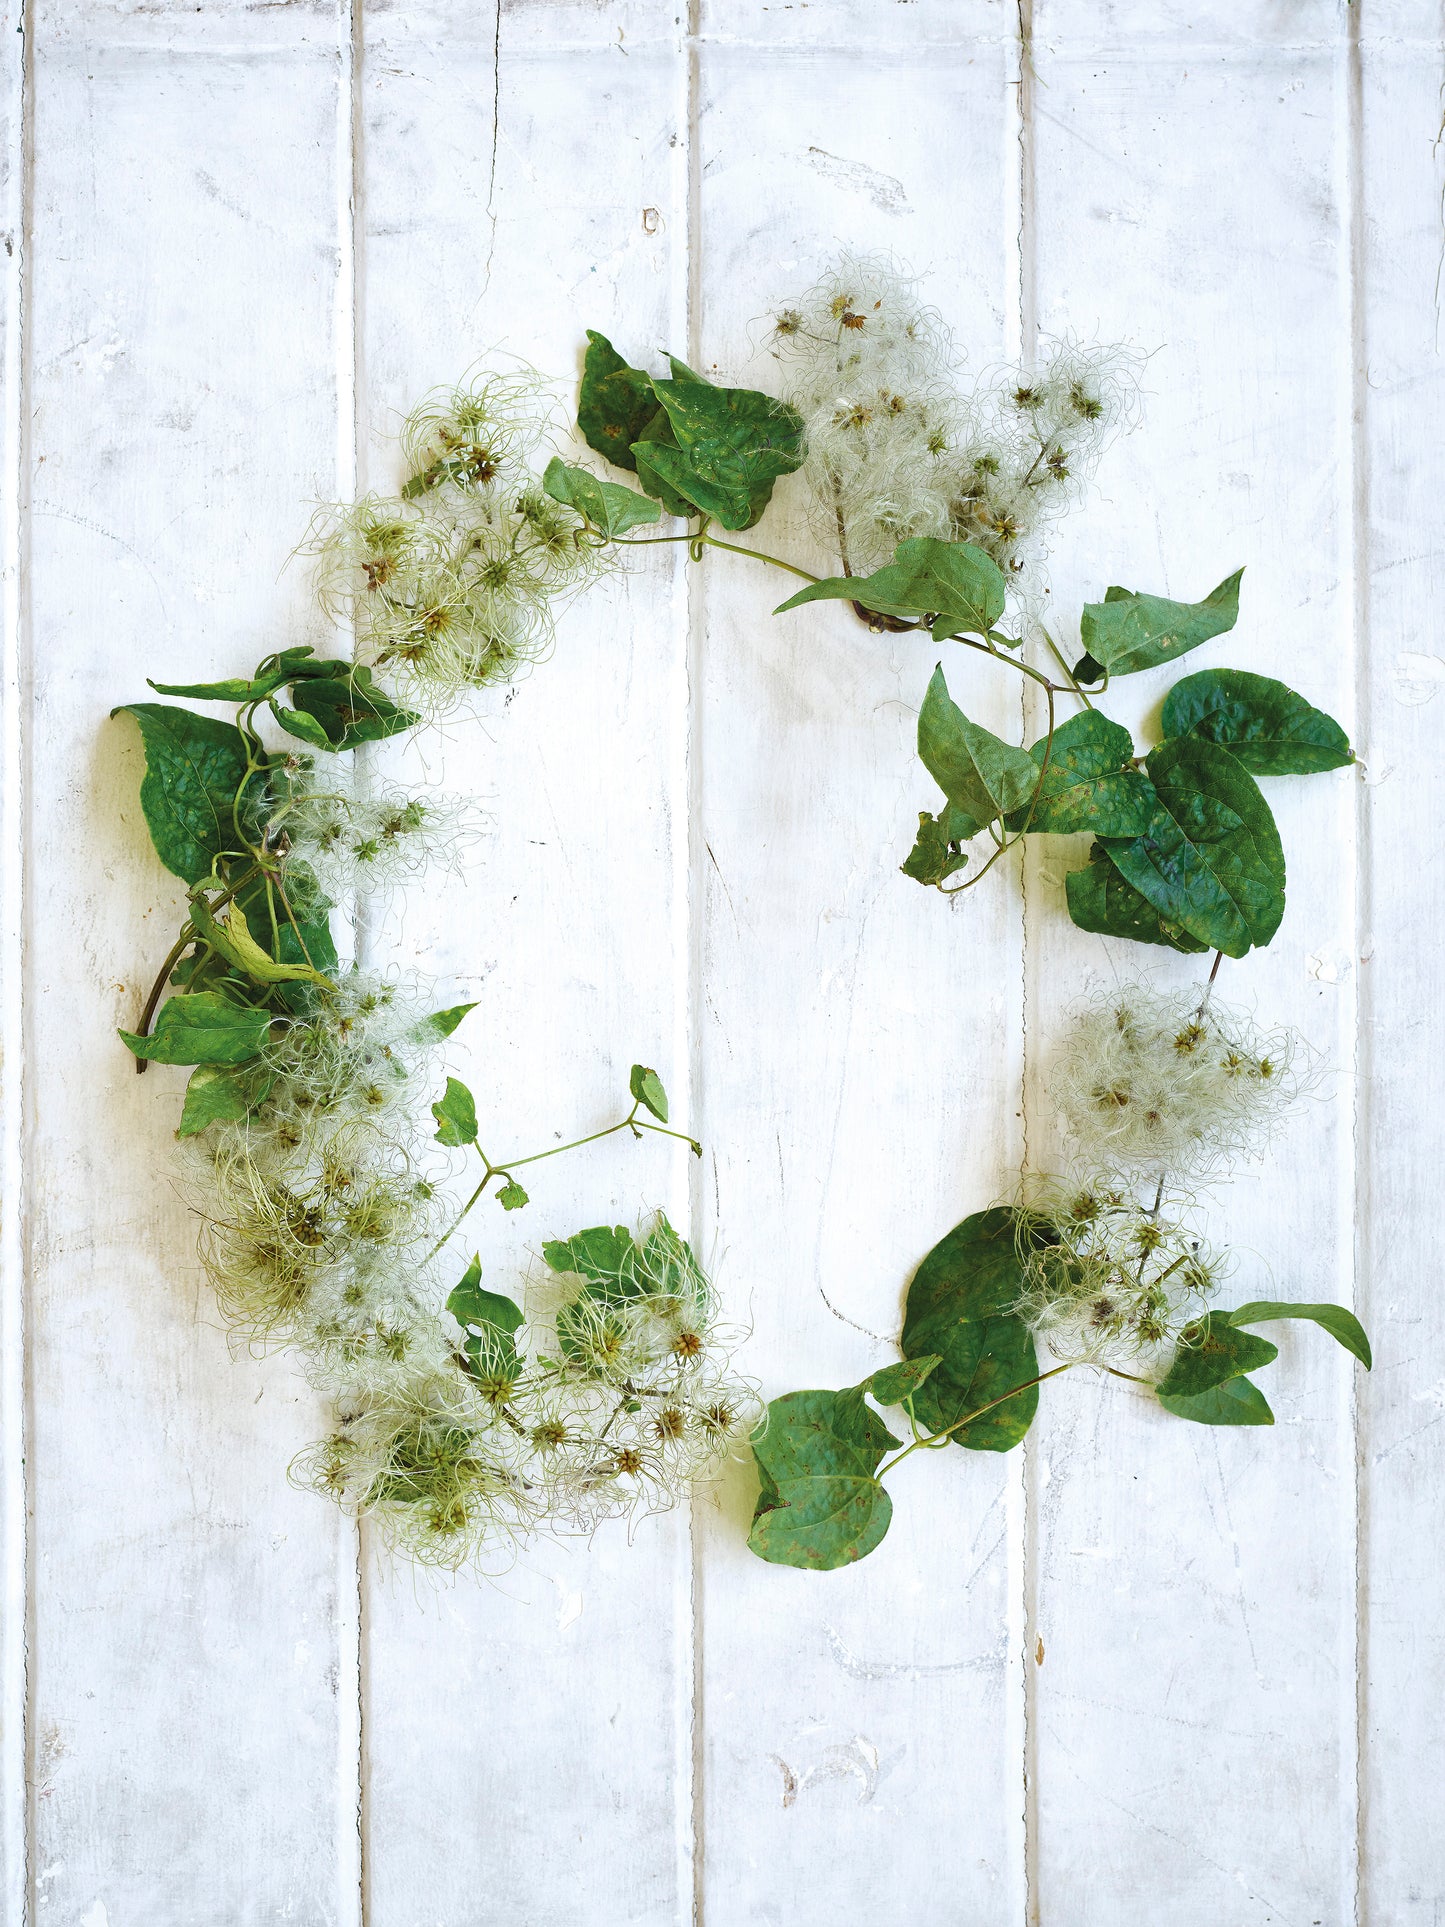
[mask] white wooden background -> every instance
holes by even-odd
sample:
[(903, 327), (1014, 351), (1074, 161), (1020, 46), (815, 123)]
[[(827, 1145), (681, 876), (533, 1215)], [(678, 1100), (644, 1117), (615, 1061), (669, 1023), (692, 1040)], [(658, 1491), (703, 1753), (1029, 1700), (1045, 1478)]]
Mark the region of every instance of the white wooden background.
[[(3, 1624), (0, 1832), (4, 1927), (493, 1927), (813, 1927), (905, 1917), (956, 1927), (1439, 1927), (1445, 1920), (1445, 1327), (1440, 1270), (1442, 829), (1442, 16), (1430, 0), (348, 0), (8, 0), (4, 28), (4, 970)], [(1271, 1163), (1218, 1206), (1243, 1248), (1242, 1292), (1354, 1301), (1375, 1340), (1370, 1379), (1311, 1327), (1280, 1327), (1273, 1432), (1191, 1429), (1082, 1374), (1049, 1389), (1023, 1452), (915, 1457), (898, 1477), (893, 1532), (863, 1566), (826, 1577), (767, 1567), (746, 1553), (747, 1477), (712, 1507), (529, 1557), (499, 1584), (417, 1585), (284, 1475), (319, 1414), (285, 1359), (233, 1359), (193, 1259), (191, 1222), (162, 1179), (182, 1073), (136, 1078), (116, 1040), (177, 919), (178, 890), (144, 849), (135, 733), (105, 713), (156, 677), (236, 673), (280, 643), (325, 639), (300, 568), (281, 569), (313, 500), (396, 480), (382, 435), (393, 410), (500, 344), (572, 380), (583, 326), (767, 384), (759, 319), (842, 243), (910, 261), (979, 363), (1066, 326), (1151, 347), (1148, 416), (1058, 547), (1053, 578), (1062, 627), (1112, 579), (1192, 597), (1247, 563), (1240, 630), (1197, 657), (1280, 674), (1348, 723), (1362, 770), (1272, 786), (1290, 861), (1290, 909), (1271, 950), (1227, 971), (1227, 990), (1305, 1028), (1334, 1071)], [(514, 1285), (542, 1238), (665, 1202), (713, 1260), (765, 1390), (854, 1381), (890, 1353), (828, 1310), (888, 1335), (921, 1252), (1051, 1149), (1038, 1080), (1060, 1007), (1090, 973), (1137, 965), (1064, 921), (1058, 845), (949, 909), (896, 874), (928, 786), (910, 744), (932, 653), (824, 610), (773, 622), (774, 581), (718, 556), (690, 577), (662, 558), (573, 612), (552, 663), (422, 756), (428, 777), (487, 797), (496, 825), (461, 898), (414, 892), (366, 942), (486, 999), (459, 1060), (512, 1141), (606, 1120), (634, 1056), (654, 1062), (707, 1143), (704, 1163), (616, 1141), (550, 1169), (527, 1213), (484, 1221), (493, 1282)], [(1017, 730), (1016, 691), (964, 676), (973, 713)], [(1121, 687), (1142, 722), (1167, 676)], [(1169, 982), (1199, 965), (1149, 955)]]

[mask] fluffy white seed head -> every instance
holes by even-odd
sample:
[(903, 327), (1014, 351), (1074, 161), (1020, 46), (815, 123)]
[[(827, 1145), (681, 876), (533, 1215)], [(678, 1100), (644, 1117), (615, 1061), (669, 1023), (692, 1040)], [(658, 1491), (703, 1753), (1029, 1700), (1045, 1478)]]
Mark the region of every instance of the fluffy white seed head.
[(1124, 348), (1102, 348), (1071, 338), (1044, 342), (1035, 369), (1003, 368), (969, 382), (938, 315), (920, 301), (916, 283), (885, 258), (844, 256), (775, 318), (771, 345), (782, 366), (784, 394), (804, 417), (808, 450), (804, 474), (812, 495), (815, 532), (857, 574), (885, 564), (898, 541), (918, 535), (968, 541), (986, 550), (1009, 576), (1014, 610), (1024, 620), (1038, 619), (1047, 593), (1043, 565), (1052, 526), (1086, 488), (1110, 439), (1137, 416), (1139, 358)]
[(1187, 1215), (1174, 1208), (1161, 1214), (1114, 1184), (1108, 1172), (1044, 1182), (1020, 1217), (1019, 1248), (1023, 1287), (1015, 1309), (1059, 1362), (1154, 1368), (1166, 1359), (1184, 1329), (1207, 1307), (1222, 1277), (1223, 1259), (1209, 1248)]
[(1236, 1162), (1258, 1156), (1311, 1081), (1313, 1066), (1305, 1040), (1286, 1026), (1265, 1031), (1245, 1012), (1211, 997), (1202, 1007), (1198, 991), (1161, 992), (1136, 982), (1098, 993), (1078, 1007), (1055, 1057), (1048, 1086), (1084, 1162), (1126, 1176), (1144, 1174), (1186, 1179), (1224, 1174)]

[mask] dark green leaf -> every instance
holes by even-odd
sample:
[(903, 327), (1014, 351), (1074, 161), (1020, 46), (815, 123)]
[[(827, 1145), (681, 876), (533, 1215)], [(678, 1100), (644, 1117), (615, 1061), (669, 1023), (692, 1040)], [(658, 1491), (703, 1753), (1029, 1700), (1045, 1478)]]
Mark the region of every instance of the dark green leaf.
[(1174, 659), (1214, 637), (1232, 629), (1237, 619), (1241, 569), (1219, 584), (1201, 603), (1184, 603), (1114, 587), (1108, 588), (1104, 603), (1085, 605), (1081, 620), (1081, 640), (1086, 653), (1113, 676), (1151, 668)]
[(635, 1063), (631, 1069), (629, 1083), (630, 1092), (633, 1098), (665, 1125), (668, 1121), (668, 1106), (665, 1091), (656, 1071)]
[(913, 1395), (943, 1360), (936, 1354), (901, 1361), (876, 1371), (861, 1387), (879, 1403), (884, 1405), (901, 1404)]
[(1273, 1414), (1264, 1396), (1248, 1377), (1236, 1376), (1201, 1393), (1173, 1395), (1159, 1394), (1159, 1401), (1165, 1410), (1176, 1416), (1209, 1425), (1273, 1425)]
[(1009, 830), (1021, 830), (1026, 822), (1032, 831), (1063, 834), (1089, 832), (1097, 836), (1134, 836), (1149, 826), (1156, 801), (1152, 783), (1136, 769), (1129, 767), (1134, 751), (1129, 732), (1095, 710), (1085, 710), (1056, 728), (1045, 769), (1046, 738), (1032, 745), (1028, 755), (1043, 773), (1038, 798), (1030, 815), (1027, 808), (1014, 812), (1007, 820)]
[[(297, 708), (321, 727), (325, 741), (318, 746), (340, 751), (352, 749), (363, 743), (380, 740), (413, 726), (420, 720), (414, 713), (401, 709), (375, 684), (370, 668), (362, 665), (346, 666), (343, 674), (312, 678), (295, 683), (292, 692)], [(293, 733), (305, 736), (295, 720), (295, 712), (277, 710), (278, 719)]]
[(478, 1005), (475, 1001), (451, 1007), (432, 1013), (415, 1026), (413, 1034), (419, 1041), (446, 1038), (454, 1032), (463, 1020)]
[(919, 831), (913, 847), (901, 867), (903, 873), (924, 885), (936, 886), (967, 865), (968, 857), (953, 846), (957, 840), (949, 835), (950, 820), (972, 823), (965, 813), (948, 804), (938, 818), (927, 812), (919, 812)]
[(610, 537), (618, 536), (635, 526), (658, 522), (661, 512), (657, 502), (621, 485), (599, 480), (582, 468), (567, 465), (554, 456), (544, 472), (543, 485), (546, 493), (556, 500), (573, 508), (598, 530)]
[(591, 447), (616, 465), (636, 470), (631, 445), (640, 439), (651, 418), (660, 411), (649, 376), (624, 362), (604, 335), (589, 329), (577, 416), (578, 427)]
[(498, 1189), (497, 1198), (503, 1209), (509, 1211), (523, 1208), (529, 1201), (529, 1195), (517, 1181), (510, 1179)]
[(448, 1077), (444, 1097), (431, 1107), (438, 1126), (436, 1140), (448, 1148), (457, 1148), (477, 1142), (478, 1122), (473, 1096), (469, 1088), (455, 1078)]
[(776, 614), (819, 600), (845, 600), (898, 619), (940, 618), (937, 641), (952, 633), (986, 634), (1002, 616), (1005, 600), (1005, 578), (993, 559), (972, 544), (916, 537), (898, 544), (893, 561), (869, 576), (828, 578), (810, 585), (781, 604)]
[(1171, 1365), (1157, 1388), (1161, 1397), (1198, 1394), (1266, 1364), (1278, 1357), (1278, 1347), (1232, 1324), (1229, 1313), (1215, 1310), (1192, 1322), (1181, 1335)]
[(755, 1514), (748, 1541), (751, 1551), (766, 1561), (814, 1571), (834, 1570), (855, 1562), (874, 1550), (886, 1534), (892, 1515), (892, 1500), (878, 1480), (841, 1475), (820, 1475), (765, 1486), (766, 1503)]
[(641, 485), (662, 504), (667, 513), (685, 519), (698, 514), (698, 508), (689, 495), (681, 493), (667, 479), (674, 472), (690, 474), (686, 458), (682, 457), (669, 419), (665, 411), (659, 407), (640, 435), (631, 452), (634, 459), (629, 465), (635, 468)]
[(1246, 1326), (1281, 1319), (1305, 1319), (1316, 1323), (1368, 1368), (1372, 1368), (1372, 1352), (1366, 1333), (1356, 1316), (1346, 1308), (1328, 1303), (1299, 1303), (1284, 1301), (1253, 1301), (1229, 1313), (1231, 1325)]
[(248, 1115), (264, 1102), (274, 1082), (274, 1074), (261, 1067), (227, 1068), (212, 1064), (201, 1064), (194, 1070), (187, 1086), (182, 1117), (175, 1134), (180, 1140), (196, 1135), (213, 1123), (237, 1121)]
[(1069, 914), (1078, 927), (1098, 934), (1163, 945), (1194, 955), (1209, 950), (1209, 945), (1193, 937), (1178, 924), (1165, 921), (1144, 896), (1115, 868), (1103, 846), (1095, 843), (1088, 866), (1068, 874), (1064, 880)]
[(1346, 766), (1355, 760), (1345, 733), (1338, 723), (1279, 681), (1241, 670), (1208, 670), (1185, 678), (1171, 689), (1163, 707), (1162, 726), (1166, 738), (1190, 734), (1225, 746), (1254, 775), (1313, 773)]
[(1077, 682), (1091, 686), (1103, 681), (1106, 673), (1102, 665), (1089, 653), (1084, 652), (1075, 664), (1072, 673)]
[(981, 827), (1000, 814), (1026, 806), (1038, 782), (1038, 767), (1026, 751), (1005, 743), (966, 717), (951, 700), (940, 664), (932, 676), (919, 717), (917, 737), (919, 756), (953, 805)]
[[(1007, 1399), (951, 1435), (966, 1449), (1007, 1451), (1023, 1437), (1036, 1411), (1038, 1365), (1032, 1335), (1011, 1309), (1023, 1289), (1018, 1244), (1031, 1222), (1011, 1207), (996, 1207), (965, 1219), (927, 1254), (908, 1289), (901, 1348), (910, 1359), (938, 1355), (942, 1360), (914, 1398), (913, 1410), (921, 1422), (936, 1432), (999, 1398)], [(1014, 1386), (1021, 1387), (1016, 1398), (1005, 1398)]]
[(243, 847), (235, 824), (234, 801), (248, 769), (245, 740), (235, 726), (168, 705), (141, 703), (122, 706), (111, 714), (127, 713), (135, 717), (141, 729), (146, 755), (146, 771), (140, 790), (142, 807), (157, 854), (168, 869), (190, 883), (201, 883), (211, 875), (215, 858)]
[(902, 1444), (864, 1400), (862, 1387), (840, 1390), (803, 1390), (787, 1394), (769, 1403), (765, 1420), (754, 1431), (751, 1442), (758, 1462), (775, 1482), (830, 1473), (872, 1476), (888, 1451)]
[(162, 1007), (152, 1034), (144, 1038), (121, 1029), (119, 1035), (136, 1056), (150, 1061), (184, 1065), (214, 1064), (238, 1065), (256, 1056), (267, 1040), (271, 1021), (268, 1011), (249, 1009), (216, 992), (174, 994)]
[(791, 407), (756, 390), (715, 386), (674, 360), (674, 379), (653, 381), (653, 390), (665, 410), (677, 445), (675, 452), (662, 442), (646, 442), (646, 457), (665, 482), (731, 530), (743, 529), (758, 519), (777, 479), (799, 467), (805, 455), (801, 417)]
[(1179, 924), (1201, 943), (1235, 958), (1269, 942), (1280, 924), (1285, 903), (1285, 863), (1274, 819), (1255, 781), (1228, 750), (1199, 738), (1185, 737), (1165, 743), (1148, 757), (1147, 770), (1156, 792), (1157, 806), (1147, 831), (1130, 841), (1106, 839), (1102, 844), (1111, 861), (1167, 922)]

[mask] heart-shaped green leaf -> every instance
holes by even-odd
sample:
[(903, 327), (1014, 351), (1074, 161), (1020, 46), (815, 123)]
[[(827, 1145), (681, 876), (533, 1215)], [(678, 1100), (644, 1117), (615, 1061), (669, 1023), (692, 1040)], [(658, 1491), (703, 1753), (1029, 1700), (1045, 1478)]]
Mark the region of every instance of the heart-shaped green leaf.
[(1263, 1366), (1278, 1356), (1278, 1347), (1234, 1325), (1228, 1312), (1215, 1310), (1192, 1322), (1181, 1334), (1171, 1365), (1156, 1389), (1161, 1397), (1200, 1394), (1228, 1380)]
[(1198, 672), (1174, 685), (1164, 703), (1161, 723), (1166, 737), (1190, 735), (1224, 745), (1254, 775), (1279, 775), (1321, 772), (1348, 765), (1355, 760), (1344, 730), (1333, 719), (1277, 680), (1240, 670), (1217, 669)]
[(660, 441), (646, 443), (645, 455), (664, 482), (731, 530), (746, 528), (758, 519), (777, 479), (799, 467), (805, 455), (801, 417), (788, 405), (752, 389), (715, 386), (674, 359), (672, 380), (654, 380), (652, 387), (667, 416), (677, 448)]
[(868, 576), (827, 578), (800, 591), (778, 607), (777, 614), (816, 601), (834, 599), (855, 602), (864, 608), (902, 620), (939, 617), (937, 641), (947, 634), (987, 634), (1004, 614), (1006, 580), (994, 560), (972, 544), (916, 537), (898, 544), (893, 561)]
[(1086, 654), (1112, 675), (1130, 674), (1168, 662), (1234, 627), (1237, 619), (1241, 568), (1197, 603), (1185, 603), (1110, 586), (1103, 603), (1085, 605), (1081, 619), (1081, 640)]
[(1235, 958), (1269, 942), (1280, 924), (1285, 902), (1285, 861), (1273, 817), (1255, 781), (1228, 750), (1209, 742), (1188, 736), (1165, 743), (1148, 757), (1147, 771), (1156, 793), (1156, 808), (1146, 831), (1128, 842), (1106, 839), (1102, 844), (1111, 861), (1167, 922), (1177, 923), (1200, 942)]
[(394, 704), (386, 694), (376, 686), (370, 669), (363, 665), (346, 665), (342, 674), (304, 679), (293, 684), (292, 693), (297, 711), (283, 711), (273, 704), (273, 710), (289, 731), (309, 741), (315, 741), (296, 720), (297, 712), (306, 715), (322, 731), (322, 739), (316, 746), (337, 751), (350, 750), (363, 743), (383, 739), (415, 725), (420, 718)]

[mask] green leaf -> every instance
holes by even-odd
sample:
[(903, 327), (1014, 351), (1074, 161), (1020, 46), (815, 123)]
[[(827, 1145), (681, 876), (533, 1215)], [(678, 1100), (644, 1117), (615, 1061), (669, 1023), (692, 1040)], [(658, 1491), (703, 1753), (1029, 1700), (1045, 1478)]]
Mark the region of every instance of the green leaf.
[(497, 1199), (504, 1210), (510, 1211), (522, 1208), (529, 1202), (529, 1195), (515, 1179), (509, 1179), (497, 1192)]
[(674, 360), (672, 380), (654, 380), (651, 387), (666, 412), (677, 446), (675, 453), (663, 442), (646, 442), (646, 457), (664, 481), (732, 531), (752, 526), (768, 502), (775, 480), (801, 466), (805, 454), (802, 419), (790, 406), (754, 389), (715, 386)]
[(430, 1014), (416, 1025), (412, 1034), (419, 1041), (424, 1042), (448, 1037), (455, 1031), (466, 1016), (477, 1007), (477, 1001), (450, 1007)]
[(1165, 1410), (1176, 1416), (1209, 1425), (1273, 1425), (1273, 1413), (1264, 1396), (1249, 1378), (1238, 1375), (1202, 1393), (1174, 1395), (1159, 1394), (1159, 1401)]
[(774, 612), (781, 613), (814, 601), (834, 599), (856, 602), (870, 610), (899, 619), (937, 618), (935, 641), (953, 633), (986, 634), (1001, 618), (1005, 604), (1006, 580), (995, 562), (982, 550), (970, 544), (931, 538), (914, 538), (897, 544), (894, 560), (869, 576), (827, 578), (793, 595)]
[(197, 1135), (213, 1123), (237, 1121), (247, 1116), (264, 1102), (274, 1083), (274, 1074), (261, 1067), (228, 1068), (211, 1064), (201, 1064), (194, 1070), (187, 1086), (182, 1116), (175, 1134), (179, 1140)]
[(902, 872), (925, 886), (938, 886), (967, 865), (968, 857), (954, 846), (962, 839), (949, 835), (950, 821), (972, 824), (972, 820), (951, 804), (937, 817), (927, 812), (919, 812), (919, 830), (913, 847), (901, 866)]
[(151, 1061), (185, 1065), (207, 1064), (238, 1065), (256, 1056), (267, 1040), (271, 1021), (269, 1012), (240, 1005), (217, 992), (175, 994), (163, 1005), (151, 1036), (144, 1037), (122, 1030), (118, 1034), (137, 1057)]
[(873, 1475), (886, 1453), (902, 1444), (864, 1400), (862, 1387), (840, 1390), (800, 1390), (785, 1395), (769, 1403), (765, 1420), (754, 1430), (751, 1441), (757, 1461), (775, 1482), (827, 1473)]
[(634, 471), (638, 466), (632, 455), (632, 444), (640, 439), (649, 422), (660, 410), (649, 376), (625, 363), (604, 335), (589, 329), (576, 424), (590, 446), (614, 464)]
[(632, 1097), (662, 1123), (668, 1123), (668, 1104), (664, 1088), (655, 1070), (634, 1063), (630, 1071), (629, 1087)]
[(941, 1360), (914, 1398), (913, 1412), (931, 1430), (940, 1430), (1019, 1387), (1019, 1393), (951, 1435), (965, 1449), (1007, 1451), (1022, 1439), (1038, 1408), (1037, 1359), (1031, 1332), (1011, 1310), (1023, 1287), (1017, 1241), (1032, 1222), (1011, 1207), (997, 1207), (966, 1218), (926, 1255), (909, 1288), (900, 1348), (910, 1359), (937, 1355)]
[(913, 1395), (943, 1360), (939, 1355), (933, 1354), (913, 1359), (906, 1359), (878, 1370), (860, 1387), (882, 1405), (902, 1404)]
[(1270, 1362), (1278, 1356), (1278, 1347), (1232, 1325), (1230, 1313), (1215, 1310), (1192, 1322), (1181, 1334), (1171, 1365), (1157, 1387), (1160, 1397), (1198, 1394)]
[(524, 1322), (523, 1311), (510, 1299), (483, 1289), (480, 1282), (482, 1274), (480, 1256), (475, 1254), (466, 1272), (446, 1300), (446, 1307), (462, 1326), (490, 1326), (511, 1338)]
[[(315, 746), (340, 751), (350, 750), (363, 743), (380, 740), (416, 725), (420, 717), (397, 706), (374, 682), (371, 670), (363, 665), (343, 665), (343, 673), (299, 681), (293, 685), (292, 694), (298, 710), (321, 728), (323, 740)], [(296, 721), (297, 711), (283, 711), (273, 704), (273, 712), (289, 731), (315, 742)]]
[(448, 1148), (458, 1148), (477, 1142), (478, 1122), (473, 1096), (469, 1088), (455, 1078), (448, 1077), (444, 1097), (431, 1107), (438, 1126), (436, 1140)]
[(1038, 767), (1026, 751), (1007, 744), (967, 718), (951, 700), (940, 664), (932, 676), (918, 720), (918, 755), (953, 804), (981, 827), (1003, 813), (1025, 807), (1038, 783)]
[(1163, 705), (1162, 726), (1166, 738), (1190, 735), (1226, 746), (1243, 766), (1257, 776), (1315, 773), (1349, 765), (1356, 759), (1341, 725), (1279, 681), (1241, 670), (1208, 670), (1185, 678), (1173, 686)]
[(148, 678), (149, 686), (158, 693), (239, 704), (264, 700), (275, 690), (299, 678), (344, 672), (350, 665), (337, 662), (316, 660), (311, 645), (288, 648), (274, 658), (272, 667), (258, 673), (254, 678), (226, 679), (207, 683), (172, 685), (160, 684)]
[(121, 706), (111, 714), (131, 714), (140, 725), (146, 756), (146, 771), (140, 790), (142, 808), (158, 857), (174, 873), (193, 885), (210, 877), (217, 856), (243, 848), (235, 823), (234, 800), (248, 769), (245, 739), (234, 725), (204, 717), (182, 708), (158, 704), (142, 703)]
[(543, 1259), (553, 1271), (561, 1274), (576, 1273), (620, 1296), (635, 1296), (640, 1289), (638, 1270), (641, 1255), (628, 1228), (600, 1226), (581, 1231), (568, 1240), (546, 1242), (543, 1246)]
[(915, 842), (900, 868), (902, 872), (925, 886), (938, 886), (967, 865), (969, 856), (956, 846), (963, 839), (949, 834), (951, 821), (969, 824), (969, 834), (973, 834), (976, 827), (966, 813), (949, 803), (937, 817), (927, 812), (919, 812), (919, 827)]
[(1178, 924), (1164, 920), (1150, 902), (1118, 871), (1102, 845), (1095, 843), (1088, 865), (1065, 876), (1066, 901), (1071, 918), (1080, 929), (1107, 936), (1163, 945), (1191, 954), (1206, 952), (1210, 946), (1193, 937)]
[(862, 1387), (840, 1391), (813, 1390), (790, 1393), (771, 1402), (764, 1421), (751, 1438), (763, 1485), (748, 1544), (759, 1556), (774, 1562), (827, 1571), (854, 1561), (873, 1549), (886, 1533), (892, 1507), (874, 1475), (887, 1451), (902, 1444), (863, 1399)]
[(1236, 625), (1242, 568), (1217, 586), (1201, 603), (1184, 603), (1110, 586), (1103, 603), (1085, 605), (1081, 619), (1081, 639), (1085, 652), (1113, 676), (1131, 673), (1167, 663)]
[(1281, 1319), (1305, 1319), (1316, 1323), (1368, 1368), (1372, 1369), (1372, 1354), (1367, 1335), (1356, 1316), (1346, 1308), (1328, 1303), (1299, 1303), (1284, 1301), (1253, 1301), (1228, 1313), (1233, 1326), (1246, 1326)]
[(1269, 942), (1281, 922), (1285, 900), (1285, 862), (1273, 816), (1256, 782), (1227, 749), (1200, 739), (1185, 736), (1163, 744), (1149, 756), (1146, 767), (1158, 801), (1147, 831), (1128, 842), (1104, 838), (1103, 847), (1117, 868), (1168, 922), (1177, 923), (1205, 945), (1235, 958)]
[(197, 895), (191, 898), (190, 917), (199, 933), (219, 954), (251, 980), (262, 984), (271, 985), (304, 980), (328, 988), (332, 987), (329, 979), (304, 962), (277, 961), (252, 938), (245, 915), (238, 902), (232, 902), (224, 924), (214, 918), (205, 897)]
[(892, 1514), (891, 1497), (875, 1479), (840, 1475), (823, 1475), (783, 1481), (765, 1488), (768, 1503), (756, 1512), (748, 1539), (750, 1550), (766, 1561), (814, 1571), (834, 1570), (855, 1562), (874, 1550), (887, 1533)]
[(1143, 832), (1151, 821), (1156, 799), (1151, 781), (1130, 765), (1135, 750), (1129, 732), (1096, 710), (1085, 710), (1056, 728), (1045, 769), (1046, 738), (1034, 744), (1028, 754), (1043, 775), (1031, 818), (1027, 808), (1014, 812), (1005, 822), (1010, 830), (1022, 830), (1026, 820), (1031, 831), (1062, 834), (1089, 832), (1097, 836), (1132, 836)]
[(685, 458), (681, 457), (671, 423), (665, 411), (659, 407), (632, 448), (633, 466), (644, 489), (658, 500), (667, 513), (685, 519), (698, 514), (697, 506), (689, 496), (678, 491), (668, 480), (678, 460), (683, 464), (680, 472), (689, 473)]
[(514, 1336), (525, 1320), (522, 1310), (510, 1298), (485, 1290), (481, 1285), (481, 1260), (475, 1254), (466, 1272), (446, 1300), (446, 1308), (464, 1329), (463, 1350), (472, 1363), (475, 1376), (493, 1372), (504, 1377), (515, 1371), (519, 1359)]
[(662, 514), (658, 503), (624, 486), (597, 479), (584, 469), (566, 464), (554, 456), (543, 475), (544, 491), (554, 499), (574, 509), (596, 528), (609, 537), (615, 537), (638, 525), (656, 523)]
[(273, 700), (269, 704), (272, 715), (284, 730), (316, 749), (329, 752), (332, 746), (326, 730), (318, 719), (308, 714), (280, 704)]

